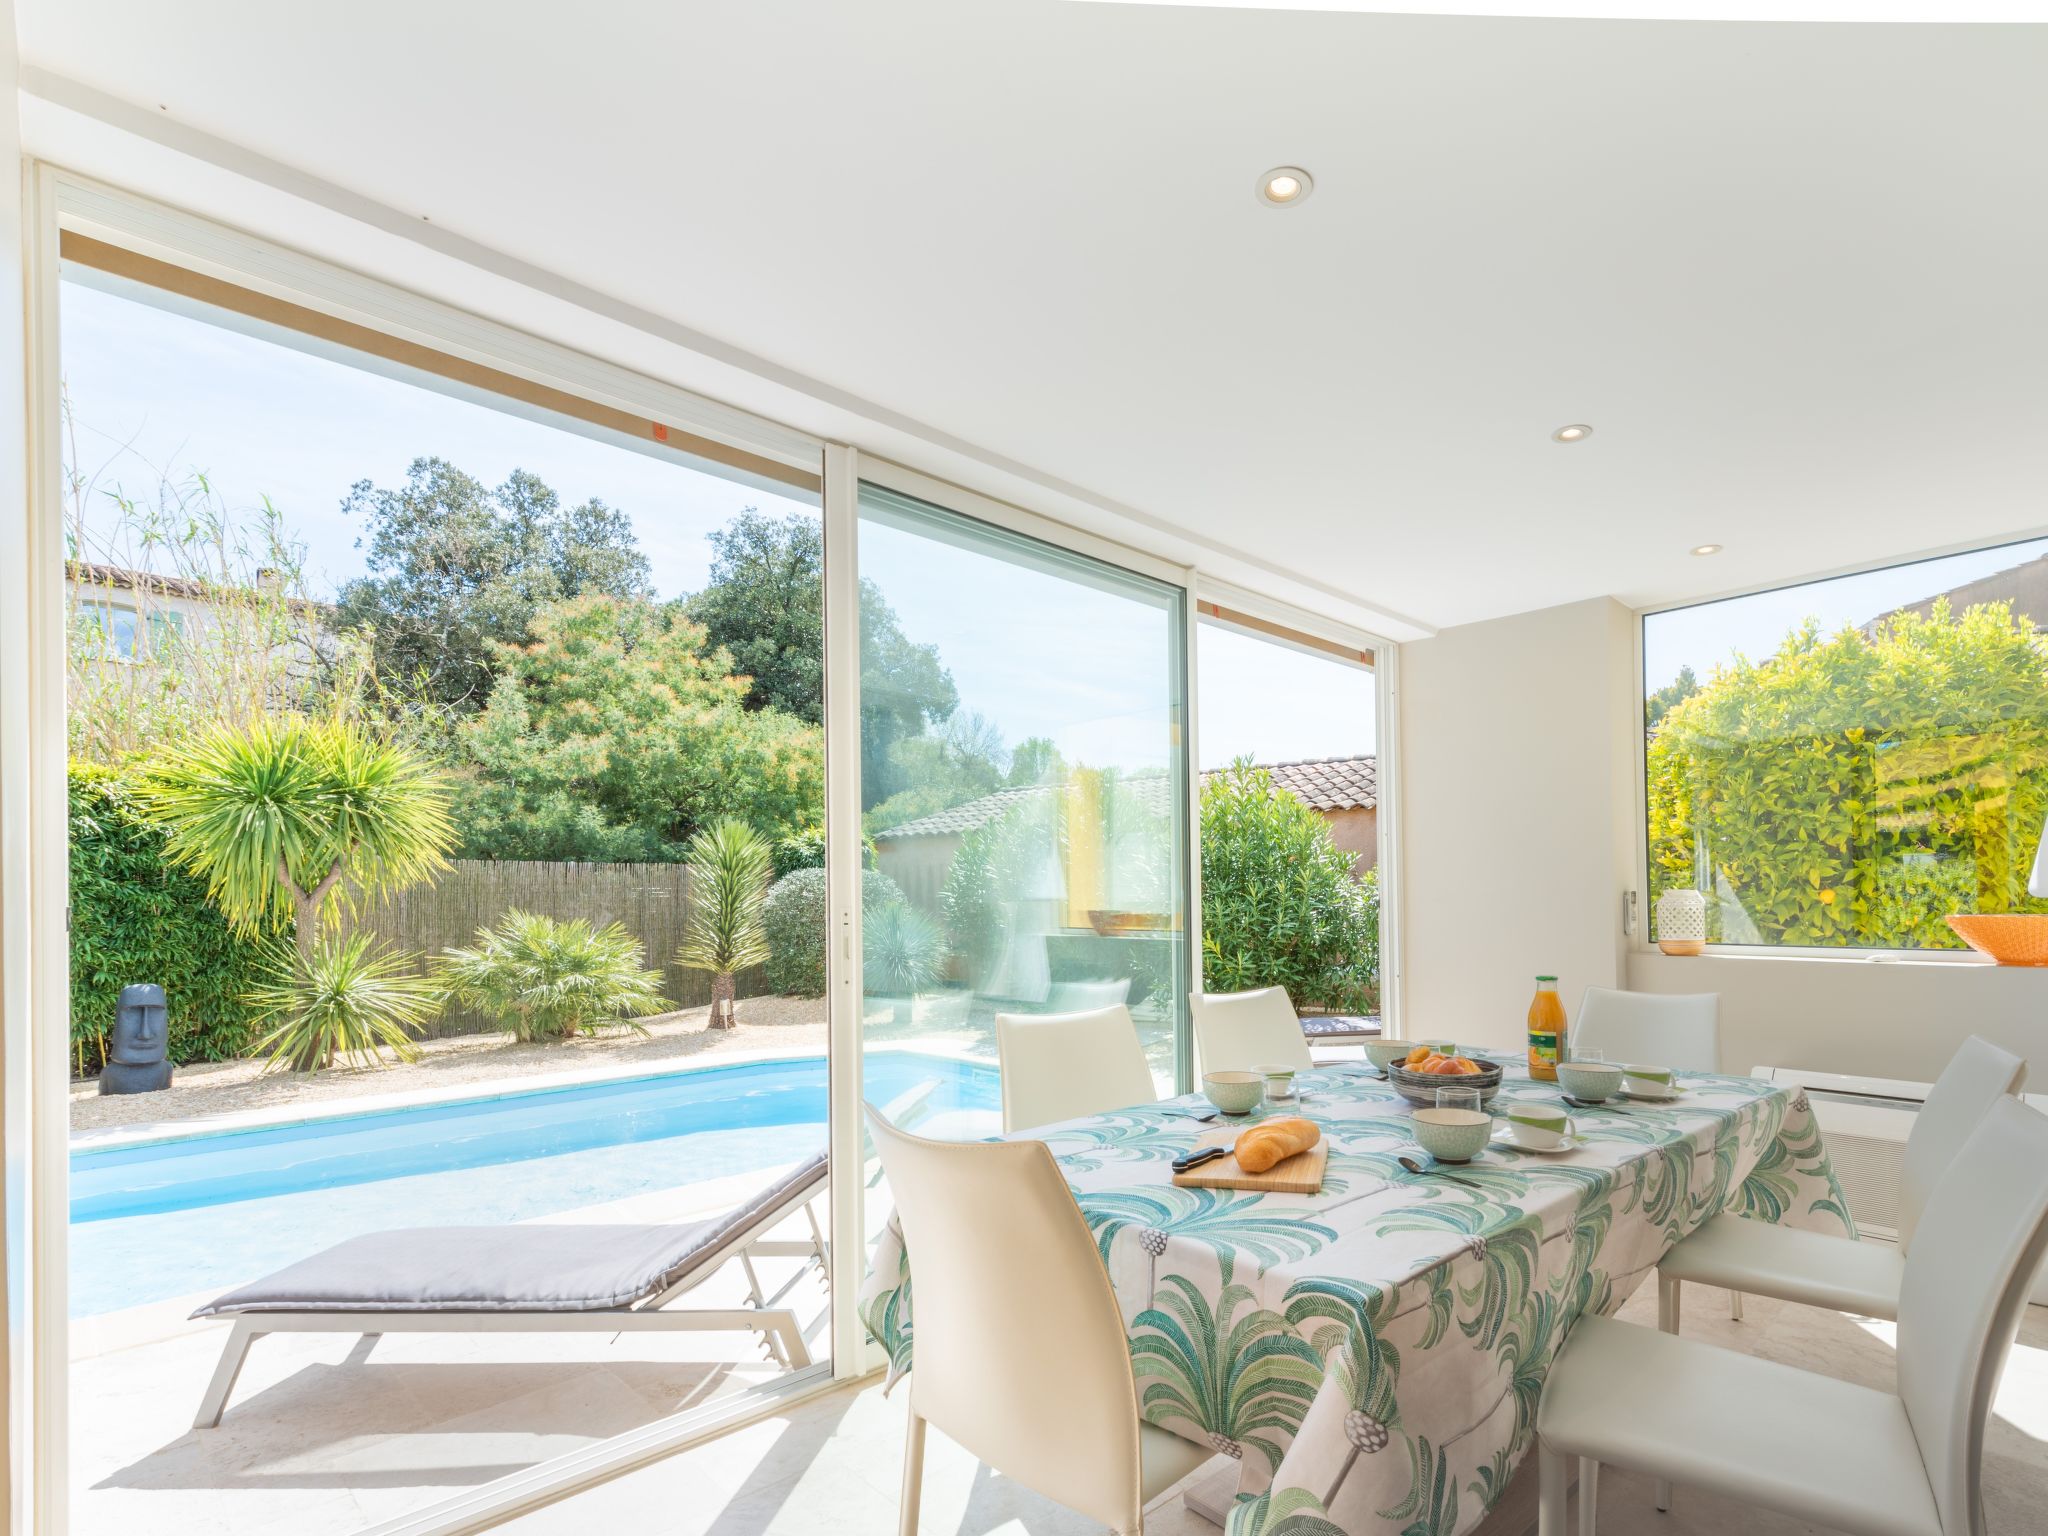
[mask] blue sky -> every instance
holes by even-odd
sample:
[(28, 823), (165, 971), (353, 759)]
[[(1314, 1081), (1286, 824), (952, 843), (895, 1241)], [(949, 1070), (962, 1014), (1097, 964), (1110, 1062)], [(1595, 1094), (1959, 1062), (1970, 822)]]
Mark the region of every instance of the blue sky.
[(1644, 621), (1643, 659), (1646, 687), (1653, 691), (1674, 679), (1683, 665), (1690, 664), (1703, 684), (1717, 665), (1725, 665), (1740, 654), (1755, 662), (1773, 653), (1788, 633), (1810, 616), (1818, 620), (1824, 632), (1863, 625), (1875, 617), (1987, 575), (2036, 559), (2048, 550), (2048, 539), (2026, 542), (1765, 592), (1652, 615)]
[[(104, 487), (145, 493), (161, 473), (204, 472), (231, 512), (250, 513), (267, 495), (304, 546), (307, 587), (323, 597), (364, 569), (355, 527), (340, 508), (355, 480), (396, 487), (413, 458), (436, 454), (491, 485), (519, 467), (537, 474), (571, 504), (594, 495), (627, 512), (662, 596), (679, 596), (704, 586), (711, 561), (706, 535), (746, 508), (815, 517), (814, 504), (728, 481), (679, 462), (555, 428), (74, 281), (63, 284), (63, 362), (79, 465)], [(912, 639), (937, 644), (966, 706), (991, 718), (1012, 744), (1030, 735), (1053, 736), (1073, 758), (1155, 766), (1167, 745), (1163, 698), (1164, 620), (1145, 606), (898, 534), (884, 539), (871, 529), (862, 542), (863, 574), (880, 583)], [(1203, 767), (1248, 752), (1267, 762), (1374, 750), (1371, 674), (1205, 625), (1200, 646)], [(87, 514), (101, 528), (113, 521), (105, 508)]]

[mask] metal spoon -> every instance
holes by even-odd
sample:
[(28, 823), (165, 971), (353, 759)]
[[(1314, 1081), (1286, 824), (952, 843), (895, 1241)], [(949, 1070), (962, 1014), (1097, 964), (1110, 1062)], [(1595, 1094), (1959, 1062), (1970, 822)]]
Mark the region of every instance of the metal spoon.
[(1619, 1109), (1623, 1107), (1610, 1101), (1587, 1100), (1575, 1097), (1567, 1093), (1560, 1093), (1564, 1102), (1574, 1107), (1589, 1109)]
[(1427, 1168), (1405, 1155), (1398, 1155), (1396, 1161), (1410, 1172), (1417, 1175), (1442, 1177), (1485, 1193), (1485, 1187), (1474, 1181), (1446, 1171), (1440, 1168)]

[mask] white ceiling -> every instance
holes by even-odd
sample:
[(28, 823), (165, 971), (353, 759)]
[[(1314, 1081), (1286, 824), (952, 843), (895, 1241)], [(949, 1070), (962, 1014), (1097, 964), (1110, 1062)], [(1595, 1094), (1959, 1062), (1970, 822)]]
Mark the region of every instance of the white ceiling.
[[(757, 358), (1387, 611), (1443, 626), (1605, 593), (1658, 603), (2048, 526), (2048, 27), (1632, 23), (1288, 13), (994, 0), (714, 4), (390, 3), (279, 5), (273, 0), (17, 0), (25, 65), (148, 110), (697, 330)], [(1313, 198), (1282, 212), (1254, 200), (1257, 173), (1284, 162), (1313, 171)], [(1551, 429), (1583, 420), (1596, 435), (1561, 447)]]

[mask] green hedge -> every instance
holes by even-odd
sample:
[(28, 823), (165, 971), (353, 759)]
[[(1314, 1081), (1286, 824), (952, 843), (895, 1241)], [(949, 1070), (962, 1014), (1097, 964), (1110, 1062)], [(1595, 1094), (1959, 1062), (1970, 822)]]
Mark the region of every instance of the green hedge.
[(206, 896), (204, 882), (164, 862), (164, 834), (144, 816), (119, 772), (73, 761), (69, 777), (71, 913), (70, 958), (71, 1024), (75, 1069), (82, 1074), (99, 1070), (123, 985), (153, 983), (165, 988), (171, 1060), (179, 1063), (230, 1059), (243, 1051), (251, 1035), (251, 1012), (244, 999), (262, 972), (263, 944), (236, 938)]
[(1873, 627), (1822, 635), (1811, 622), (1793, 631), (1771, 658), (1719, 668), (1699, 692), (1672, 707), (1658, 725), (1647, 752), (1652, 893), (1694, 886), (1709, 893), (1709, 938), (1725, 942), (1885, 948), (1957, 948), (1960, 942), (1943, 920), (1948, 912), (2048, 911), (2024, 889), (2048, 801), (2048, 638), (2003, 602), (1974, 606), (1956, 617), (1943, 599), (1924, 617), (1908, 611)]
[(1290, 793), (1275, 786), (1268, 771), (1241, 760), (1207, 780), (1201, 794), (1203, 983), (1208, 990), (1225, 992), (1280, 985), (1297, 1006), (1361, 1013), (1377, 1008), (1379, 919), (1376, 871), (1363, 883), (1351, 877), (1352, 855), (1336, 847), (1326, 819)]
[[(763, 924), (771, 953), (764, 970), (768, 981), (777, 992), (809, 996), (822, 996), (826, 986), (826, 945), (830, 922), (825, 869), (798, 869), (773, 882), (763, 912)], [(905, 896), (895, 881), (873, 870), (863, 873), (863, 910), (901, 903)]]

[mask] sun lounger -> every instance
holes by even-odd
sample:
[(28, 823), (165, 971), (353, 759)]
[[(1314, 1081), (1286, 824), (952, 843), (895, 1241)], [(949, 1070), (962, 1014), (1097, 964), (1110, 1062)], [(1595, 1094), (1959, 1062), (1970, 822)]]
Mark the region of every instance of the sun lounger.
[[(504, 1332), (749, 1331), (759, 1333), (785, 1365), (801, 1369), (812, 1362), (794, 1312), (768, 1304), (752, 1262), (757, 1257), (828, 1257), (812, 1202), (827, 1185), (826, 1159), (822, 1153), (734, 1211), (711, 1220), (665, 1225), (520, 1224), (402, 1229), (358, 1236), (215, 1299), (192, 1315), (233, 1319), (233, 1327), (193, 1427), (216, 1427), (251, 1344), (268, 1333)], [(746, 1270), (753, 1307), (715, 1310), (667, 1306), (736, 1258)], [(801, 1208), (810, 1219), (811, 1239), (772, 1241), (760, 1235)]]

